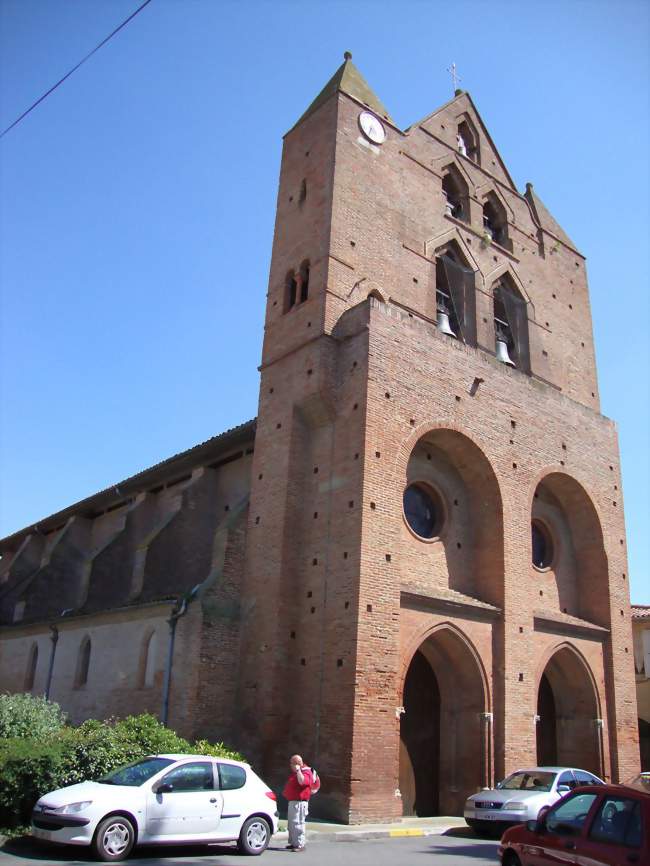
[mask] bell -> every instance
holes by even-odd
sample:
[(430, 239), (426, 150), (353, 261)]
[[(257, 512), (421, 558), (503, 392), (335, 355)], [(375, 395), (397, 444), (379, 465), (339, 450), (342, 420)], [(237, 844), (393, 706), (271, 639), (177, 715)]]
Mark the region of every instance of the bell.
[(508, 352), (508, 346), (506, 341), (497, 338), (496, 343), (496, 356), (499, 361), (509, 366), (516, 367), (516, 365), (511, 359)]
[(450, 325), (448, 313), (442, 310), (438, 310), (437, 315), (437, 329), (443, 333), (456, 338), (456, 334), (453, 331)]

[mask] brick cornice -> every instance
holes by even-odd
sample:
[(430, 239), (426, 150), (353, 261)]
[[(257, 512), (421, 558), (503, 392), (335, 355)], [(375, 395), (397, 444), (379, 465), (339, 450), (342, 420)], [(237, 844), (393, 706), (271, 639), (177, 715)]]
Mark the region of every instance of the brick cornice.
[(416, 588), (402, 587), (400, 594), (400, 600), (401, 606), (406, 608), (457, 614), (466, 618), (484, 620), (496, 620), (501, 618), (502, 610), (495, 606), (451, 590), (427, 593)]

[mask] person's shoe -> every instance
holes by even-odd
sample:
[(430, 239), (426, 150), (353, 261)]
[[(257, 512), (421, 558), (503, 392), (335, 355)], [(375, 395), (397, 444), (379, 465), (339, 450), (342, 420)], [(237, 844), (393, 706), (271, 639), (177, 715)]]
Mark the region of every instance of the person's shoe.
[(284, 847), (288, 850), (294, 850), (294, 846), (290, 844), (289, 844)]
[(300, 846), (302, 847), (296, 847), (292, 848), (293, 852), (295, 853), (299, 853), (304, 851), (305, 850), (305, 846)]

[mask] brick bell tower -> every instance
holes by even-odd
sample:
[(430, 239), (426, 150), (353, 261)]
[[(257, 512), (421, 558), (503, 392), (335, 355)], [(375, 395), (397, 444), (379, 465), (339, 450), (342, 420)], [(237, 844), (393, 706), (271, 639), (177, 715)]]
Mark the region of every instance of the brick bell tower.
[(414, 814), (460, 814), (465, 797), (522, 763), (567, 763), (618, 779), (636, 767), (629, 607), (617, 443), (613, 423), (600, 416), (585, 261), (528, 184), (525, 195), (518, 193), (469, 95), (459, 90), (453, 100), (403, 133), (345, 53), (345, 61), (284, 139), (265, 327), (242, 606), (242, 637), (238, 703), (241, 744), (272, 784), (281, 784), (290, 754), (300, 752), (327, 780), (312, 809), (351, 822)]

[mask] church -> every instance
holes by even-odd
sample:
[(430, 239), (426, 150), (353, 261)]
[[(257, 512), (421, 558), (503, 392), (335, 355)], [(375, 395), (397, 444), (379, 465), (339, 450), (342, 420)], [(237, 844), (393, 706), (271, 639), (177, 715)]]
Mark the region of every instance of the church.
[(616, 425), (600, 411), (585, 259), (530, 185), (520, 194), (468, 92), (457, 90), (453, 99), (403, 131), (346, 54), (343, 64), (284, 138), (267, 300), (258, 416), (0, 541), (0, 691), (46, 693), (76, 721), (150, 711), (186, 736), (221, 740), (240, 750), (273, 787), (282, 785), (288, 756), (298, 751), (319, 770), (324, 787), (313, 805), (321, 814), (353, 823), (417, 815), (461, 815), (465, 798), (522, 765), (555, 764), (585, 768), (615, 782), (636, 773), (639, 760), (631, 622)]

